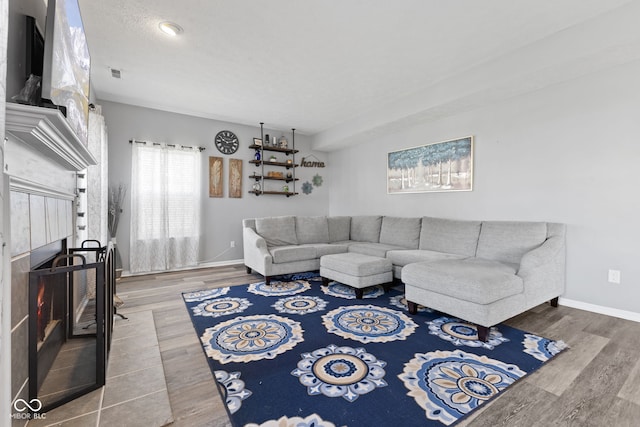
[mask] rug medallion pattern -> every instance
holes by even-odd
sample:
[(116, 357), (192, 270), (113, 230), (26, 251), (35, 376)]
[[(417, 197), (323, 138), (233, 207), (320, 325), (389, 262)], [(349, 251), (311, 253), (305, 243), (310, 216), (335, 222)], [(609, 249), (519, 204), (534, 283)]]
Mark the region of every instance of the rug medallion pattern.
[(363, 343), (376, 342), (388, 342), (398, 340), (403, 340), (414, 332), (417, 326), (409, 317), (396, 310), (371, 305), (363, 306), (358, 305), (349, 307), (341, 307), (326, 314), (322, 318), (327, 331), (346, 339), (352, 339)]
[(312, 396), (321, 394), (328, 397), (341, 397), (350, 402), (355, 401), (359, 396), (370, 392), (379, 387), (384, 387), (388, 385), (383, 379), (386, 373), (384, 369), (386, 362), (379, 360), (373, 355), (366, 352), (364, 348), (338, 347), (332, 344), (324, 348), (318, 349), (310, 353), (303, 353), (297, 367), (291, 374), (299, 378), (301, 384), (307, 387), (307, 393)]
[(223, 391), (225, 401), (235, 425), (258, 427), (323, 427), (377, 425), (426, 426), (448, 426), (458, 421), (526, 375), (533, 372), (567, 347), (562, 341), (554, 341), (501, 324), (491, 329), (487, 343), (478, 342), (476, 326), (421, 306), (416, 315), (408, 314), (402, 285), (385, 292), (379, 285), (364, 291), (365, 300), (356, 300), (354, 289), (336, 282), (324, 287), (316, 272), (276, 277), (268, 287), (265, 282), (182, 294), (214, 376)]
[(300, 323), (292, 320), (274, 315), (255, 315), (257, 316), (239, 317), (226, 321), (206, 330), (201, 339), (208, 356), (222, 363), (237, 362), (247, 362), (264, 359), (273, 359), (278, 355), (291, 349), (303, 340), (302, 335), (302, 329)]

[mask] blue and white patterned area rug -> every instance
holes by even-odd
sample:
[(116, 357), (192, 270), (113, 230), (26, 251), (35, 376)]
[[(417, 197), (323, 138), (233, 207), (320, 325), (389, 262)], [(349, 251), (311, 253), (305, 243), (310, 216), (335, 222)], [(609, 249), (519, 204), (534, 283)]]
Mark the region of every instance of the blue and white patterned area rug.
[(474, 326), (423, 307), (414, 315), (408, 314), (401, 286), (385, 292), (381, 286), (365, 290), (364, 299), (357, 300), (351, 288), (335, 282), (324, 288), (316, 272), (277, 277), (269, 287), (262, 283), (185, 293), (184, 299), (214, 375), (224, 391), (226, 403), (233, 422), (239, 426), (410, 426), (452, 425), (563, 350), (566, 345), (502, 325), (492, 328), (487, 343), (477, 341), (477, 332)]

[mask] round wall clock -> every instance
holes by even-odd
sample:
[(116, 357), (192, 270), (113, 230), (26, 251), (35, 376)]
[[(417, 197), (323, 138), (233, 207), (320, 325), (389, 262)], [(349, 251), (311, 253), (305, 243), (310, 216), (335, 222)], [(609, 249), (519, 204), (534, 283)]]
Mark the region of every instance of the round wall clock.
[(227, 130), (223, 130), (218, 133), (215, 138), (215, 144), (217, 148), (221, 153), (226, 154), (232, 154), (236, 152), (239, 146), (239, 141), (236, 135), (232, 132)]

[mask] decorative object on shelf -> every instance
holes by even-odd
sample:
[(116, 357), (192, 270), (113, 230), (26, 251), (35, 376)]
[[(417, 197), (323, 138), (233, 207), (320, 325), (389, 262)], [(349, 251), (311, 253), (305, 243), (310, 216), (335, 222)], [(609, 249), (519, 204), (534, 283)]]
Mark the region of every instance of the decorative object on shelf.
[(313, 187), (311, 183), (307, 181), (308, 182), (306, 182), (302, 184), (302, 192), (307, 195), (311, 194), (312, 190), (313, 192)]
[(313, 177), (312, 181), (314, 186), (318, 187), (322, 185), (323, 181), (323, 179), (320, 175), (317, 174)]
[(285, 192), (289, 192), (289, 187), (288, 185), (284, 185), (282, 188), (283, 191)]
[(282, 135), (278, 140), (278, 146), (285, 149), (288, 148), (288, 141), (284, 135)]
[(126, 193), (126, 186), (121, 183), (116, 187), (110, 186), (108, 192), (108, 231), (115, 250), (116, 270), (116, 278), (120, 277), (122, 273), (122, 260), (116, 245), (116, 236), (119, 223), (120, 217), (123, 212), (123, 206)]
[(276, 162), (277, 160), (276, 156), (272, 155), (271, 157), (270, 155), (269, 161), (272, 162)]
[(259, 182), (255, 182), (252, 187), (252, 190), (255, 192), (260, 192), (261, 190), (261, 186)]
[(267, 173), (267, 177), (276, 178), (283, 178), (284, 176), (283, 172), (277, 171), (268, 171)]
[(223, 198), (223, 158), (219, 157), (209, 157), (209, 197), (214, 198)]
[(242, 198), (242, 160), (233, 158), (229, 160), (229, 186), (228, 193), (230, 198)]
[(253, 145), (260, 146), (262, 146), (262, 139), (258, 138), (254, 138), (253, 141)]
[(300, 163), (300, 167), (309, 167), (309, 168), (313, 167), (322, 168), (326, 167), (325, 163), (324, 162), (319, 160), (315, 155), (308, 155), (310, 156), (302, 157)]
[(215, 144), (218, 150), (222, 153), (227, 155), (232, 154), (236, 152), (239, 146), (239, 141), (236, 135), (233, 132), (226, 130), (218, 132), (215, 138)]
[(292, 179), (293, 177), (292, 173), (291, 172), (287, 172), (286, 177), (288, 179)]
[(256, 161), (260, 161), (261, 159), (261, 154), (260, 150), (256, 150), (256, 152), (254, 156), (254, 158)]
[(290, 165), (293, 164), (293, 160), (292, 159), (288, 159), (287, 158), (286, 163)]
[(387, 172), (387, 194), (426, 192), (463, 191), (472, 191), (473, 165), (473, 136), (429, 144), (388, 153)]
[(264, 146), (270, 146), (270, 141), (269, 134), (266, 134), (264, 137), (263, 142), (264, 140)]

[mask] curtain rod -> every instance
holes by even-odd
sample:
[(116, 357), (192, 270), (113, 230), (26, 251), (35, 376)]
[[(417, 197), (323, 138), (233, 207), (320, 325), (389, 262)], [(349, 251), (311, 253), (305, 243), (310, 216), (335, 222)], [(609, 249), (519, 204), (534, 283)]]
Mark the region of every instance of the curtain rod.
[[(129, 142), (131, 144), (135, 142), (136, 143), (144, 144), (161, 145), (161, 143), (153, 142), (143, 141), (132, 139), (130, 139)], [(181, 147), (188, 148), (195, 148), (199, 149), (200, 152), (204, 151), (207, 148), (203, 147), (196, 147), (192, 146), (180, 145)], [(178, 145), (174, 144), (166, 144), (167, 146), (171, 147), (175, 147)]]

